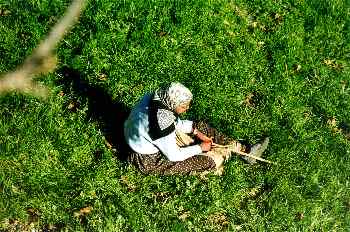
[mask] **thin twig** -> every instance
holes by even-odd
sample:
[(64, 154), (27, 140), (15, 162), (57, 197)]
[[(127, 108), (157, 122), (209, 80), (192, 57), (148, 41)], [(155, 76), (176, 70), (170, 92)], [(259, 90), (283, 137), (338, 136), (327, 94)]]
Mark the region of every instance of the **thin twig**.
[(12, 91), (16, 91), (33, 94), (42, 97), (46, 97), (48, 90), (47, 88), (33, 81), (36, 75), (41, 74), (47, 74), (55, 69), (57, 62), (56, 54), (54, 56), (54, 51), (58, 43), (76, 22), (83, 9), (86, 4), (86, 0), (74, 0), (68, 8), (65, 14), (55, 25), (47, 36), (33, 51), (32, 55), (26, 58), (23, 64), (15, 69), (14, 71), (4, 74), (2, 78), (0, 78), (0, 94)]
[(232, 146), (230, 145), (222, 145), (214, 143), (212, 143), (212, 147), (217, 148), (228, 148)]

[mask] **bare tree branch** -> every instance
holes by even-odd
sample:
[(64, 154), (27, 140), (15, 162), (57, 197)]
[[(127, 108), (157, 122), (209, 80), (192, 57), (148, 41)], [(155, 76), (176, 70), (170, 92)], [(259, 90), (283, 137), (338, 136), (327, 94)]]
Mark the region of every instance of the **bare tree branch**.
[(33, 94), (40, 97), (46, 97), (48, 94), (48, 89), (45, 87), (33, 81), (36, 75), (41, 74), (46, 74), (56, 69), (57, 59), (54, 51), (58, 43), (75, 23), (77, 22), (78, 18), (86, 4), (86, 0), (74, 0), (68, 8), (65, 14), (56, 24), (44, 40), (36, 47), (31, 55), (25, 59), (24, 63), (13, 71), (5, 74), (0, 79), (0, 94), (12, 91), (16, 91)]

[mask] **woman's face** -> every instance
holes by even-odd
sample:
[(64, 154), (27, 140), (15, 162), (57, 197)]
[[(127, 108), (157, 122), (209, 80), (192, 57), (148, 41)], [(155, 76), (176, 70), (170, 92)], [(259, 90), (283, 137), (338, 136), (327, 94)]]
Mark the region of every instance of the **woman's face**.
[(179, 106), (175, 108), (175, 112), (178, 114), (180, 114), (184, 113), (189, 109), (190, 105), (190, 103), (186, 103), (188, 104), (184, 104)]

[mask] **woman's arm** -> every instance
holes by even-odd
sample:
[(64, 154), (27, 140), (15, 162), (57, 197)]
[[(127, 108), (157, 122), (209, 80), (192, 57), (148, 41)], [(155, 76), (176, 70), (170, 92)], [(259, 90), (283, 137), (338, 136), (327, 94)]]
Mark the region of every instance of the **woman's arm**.
[(202, 149), (200, 145), (198, 145), (188, 146), (183, 148), (179, 147), (176, 143), (176, 136), (175, 132), (172, 133), (166, 136), (153, 141), (154, 145), (157, 146), (160, 151), (171, 161), (182, 161), (193, 156), (198, 155), (202, 153)]
[(187, 134), (191, 133), (197, 137), (199, 139), (204, 142), (213, 142), (212, 138), (210, 138), (203, 133), (199, 131), (199, 130), (194, 127), (195, 126), (193, 122), (194, 121), (186, 120), (177, 119), (176, 126), (176, 128), (182, 132)]
[(193, 131), (193, 135), (194, 135), (199, 139), (204, 142), (208, 142), (212, 143), (214, 141), (212, 140), (214, 139), (210, 138), (198, 130), (199, 129), (194, 128)]

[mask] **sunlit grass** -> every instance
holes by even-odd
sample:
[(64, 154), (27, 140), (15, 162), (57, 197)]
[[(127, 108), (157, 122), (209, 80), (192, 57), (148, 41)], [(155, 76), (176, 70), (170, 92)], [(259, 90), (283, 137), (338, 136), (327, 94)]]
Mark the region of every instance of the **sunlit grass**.
[[(342, 1), (202, 1), (91, 1), (78, 24), (59, 46), (58, 53), (60, 61), (58, 72), (39, 78), (52, 89), (52, 95), (46, 102), (27, 96), (12, 94), (0, 97), (0, 200), (1, 230), (38, 228), (52, 230), (141, 231), (347, 231), (350, 227), (349, 139), (350, 135), (349, 70), (350, 34), (349, 7)], [(230, 136), (253, 144), (266, 135), (272, 140), (264, 157), (279, 164), (271, 166), (261, 163), (251, 167), (235, 156), (227, 163), (224, 176), (220, 177), (210, 175), (206, 178), (195, 176), (143, 176), (120, 160), (117, 152), (108, 146), (106, 134), (118, 128), (108, 126), (115, 114), (106, 115), (119, 109), (102, 109), (97, 106), (114, 106), (103, 101), (86, 89), (102, 90), (111, 101), (130, 109), (145, 92), (150, 91), (169, 81), (181, 81), (194, 92), (194, 100), (191, 110), (186, 116), (193, 119), (205, 119)], [(33, 1), (0, 3), (0, 12), (9, 12), (0, 16), (1, 41), (0, 46), (0, 72), (9, 71), (22, 62), (63, 12), (68, 1)], [(63, 66), (78, 72), (86, 90), (64, 77)]]

